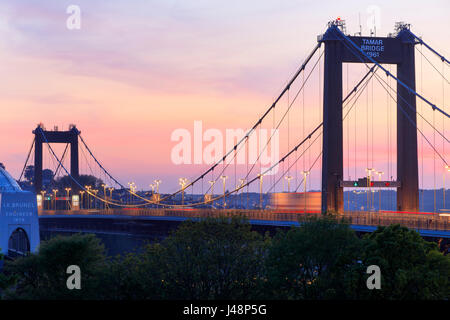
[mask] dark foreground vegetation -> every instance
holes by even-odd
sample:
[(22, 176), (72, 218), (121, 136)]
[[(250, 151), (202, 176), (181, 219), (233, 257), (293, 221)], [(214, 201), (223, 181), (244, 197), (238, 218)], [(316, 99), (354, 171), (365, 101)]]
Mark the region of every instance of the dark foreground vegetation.
[[(0, 279), (1, 299), (230, 299), (450, 299), (450, 257), (440, 253), (436, 245), (423, 240), (418, 233), (398, 225), (382, 228), (360, 239), (345, 222), (331, 217), (307, 219), (300, 228), (294, 228), (287, 232), (278, 232), (273, 238), (253, 232), (247, 222), (238, 218), (232, 219), (207, 219), (200, 222), (185, 222), (170, 236), (160, 243), (146, 245), (142, 253), (133, 253), (113, 258), (106, 257), (103, 245), (94, 235), (76, 235), (68, 237), (56, 237), (41, 244), (39, 253), (5, 263)], [(78, 265), (81, 270), (81, 290), (68, 290), (66, 286), (67, 275), (66, 268), (70, 265)], [(369, 276), (366, 272), (369, 265), (379, 265), (381, 272), (381, 290), (368, 290), (366, 283)]]

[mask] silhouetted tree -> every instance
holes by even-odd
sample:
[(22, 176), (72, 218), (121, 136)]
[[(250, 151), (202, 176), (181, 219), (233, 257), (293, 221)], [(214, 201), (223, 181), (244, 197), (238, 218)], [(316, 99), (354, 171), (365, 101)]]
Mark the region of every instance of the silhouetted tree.
[[(15, 278), (15, 282), (5, 294), (5, 298), (14, 299), (96, 299), (96, 292), (102, 286), (99, 281), (102, 277), (101, 274), (105, 267), (105, 260), (104, 247), (100, 243), (99, 239), (92, 235), (84, 235), (79, 234), (68, 237), (58, 236), (47, 241), (43, 241), (40, 246), (38, 253), (9, 262), (5, 266), (5, 271), (8, 276)], [(75, 265), (80, 267), (82, 275), (82, 290), (68, 290), (66, 283), (68, 276), (66, 272), (68, 266)]]
[[(91, 175), (80, 175), (78, 181), (83, 187), (87, 185), (90, 186), (95, 189), (101, 189), (101, 185), (103, 184), (103, 181)], [(54, 183), (53, 185), (60, 190), (64, 190), (64, 188), (73, 186), (72, 185), (73, 181), (71, 177), (66, 175), (66, 176), (59, 177)]]
[(34, 178), (34, 171), (35, 173), (34, 166), (32, 165), (27, 165), (24, 172), (24, 177), (28, 182), (32, 182)]
[(331, 217), (313, 218), (302, 221), (301, 227), (293, 228), (287, 232), (279, 232), (273, 240), (266, 262), (267, 266), (268, 288), (273, 298), (286, 299), (307, 299), (344, 298), (347, 293), (346, 287), (348, 284), (342, 283), (343, 278), (348, 277), (348, 272), (352, 272), (352, 266), (357, 264), (359, 249), (359, 240), (348, 224)]
[(435, 243), (427, 242), (415, 231), (399, 225), (392, 225), (388, 227), (380, 227), (365, 238), (363, 261), (365, 265), (378, 265), (381, 270), (381, 290), (370, 290), (365, 291), (367, 298), (397, 300), (414, 299), (450, 299), (450, 257), (442, 254)]

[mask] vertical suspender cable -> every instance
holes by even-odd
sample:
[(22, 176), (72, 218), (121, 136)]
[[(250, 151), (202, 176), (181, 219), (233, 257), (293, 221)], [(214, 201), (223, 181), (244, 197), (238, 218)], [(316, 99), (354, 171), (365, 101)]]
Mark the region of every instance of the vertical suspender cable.
[[(433, 186), (434, 204), (434, 208), (433, 212), (436, 212), (436, 160), (436, 154), (437, 153), (433, 152)], [(435, 127), (435, 113), (433, 109), (433, 146), (434, 145), (435, 147), (435, 132), (436, 130), (434, 129)]]
[[(424, 146), (423, 136), (421, 136), (421, 176), (422, 196), (422, 211), (425, 211), (424, 208), (424, 161), (423, 144)], [(422, 50), (423, 46), (420, 46), (421, 55), (420, 64), (420, 89), (422, 93), (423, 91), (423, 57)], [(423, 104), (422, 100), (419, 100), (421, 114), (423, 114)], [(421, 119), (421, 129), (423, 132), (423, 119)]]
[[(445, 67), (443, 59), (442, 62), (442, 103), (443, 109), (445, 106), (445, 85), (444, 81), (445, 77), (444, 71), (445, 73)], [(442, 167), (443, 171), (443, 180), (444, 178), (443, 185), (443, 208), (445, 209), (445, 182), (445, 176), (447, 168), (444, 166)], [(442, 132), (444, 136), (445, 134), (445, 117), (446, 116), (442, 115)], [(445, 157), (445, 141), (443, 137), (442, 136), (442, 142), (443, 154)]]

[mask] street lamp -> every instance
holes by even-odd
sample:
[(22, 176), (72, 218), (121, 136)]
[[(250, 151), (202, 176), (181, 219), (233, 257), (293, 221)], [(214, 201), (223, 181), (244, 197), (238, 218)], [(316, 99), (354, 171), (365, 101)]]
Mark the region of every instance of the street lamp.
[(224, 195), (223, 202), (223, 207), (227, 206), (226, 205), (225, 196), (225, 192), (226, 180), (228, 177), (224, 175), (222, 175), (221, 178), (223, 182), (223, 197)]
[(52, 189), (52, 191), (54, 194), (53, 203), (54, 201), (54, 210), (56, 210), (56, 194), (58, 191), (58, 189)]
[[(106, 191), (107, 185), (105, 184), (100, 185), (103, 187), (103, 194), (106, 201), (107, 196)], [(106, 202), (104, 202), (104, 209), (106, 209)]]
[[(367, 176), (367, 187), (369, 188), (369, 192), (367, 194), (367, 206), (369, 209), (369, 202), (370, 202), (369, 198), (371, 199), (370, 195), (371, 193), (371, 173), (376, 171), (375, 169), (371, 168), (366, 168)], [(372, 206), (374, 205), (370, 204), (370, 208), (372, 208)]]
[(96, 209), (96, 204), (97, 200), (96, 202), (97, 198), (97, 194), (99, 190), (95, 189), (92, 190), (92, 191), (94, 194), (95, 195), (94, 200), (94, 209)]
[(70, 209), (70, 204), (69, 200), (70, 198), (70, 194), (71, 188), (65, 188), (65, 190), (67, 194), (67, 201), (68, 209)]
[(108, 188), (108, 189), (110, 193), (110, 201), (113, 201), (113, 197), (112, 193), (114, 189), (115, 188), (112, 187)]
[(310, 171), (302, 171), (303, 176), (304, 188), (304, 194), (305, 204), (304, 211), (306, 214), (307, 204), (307, 177), (310, 173)]
[[(378, 191), (379, 193), (379, 212), (381, 209), (381, 189), (380, 187)], [(381, 171), (377, 171), (376, 173), (378, 174), (379, 180), (380, 182), (381, 180), (381, 175), (385, 174)]]
[(288, 189), (288, 193), (290, 193), (290, 182), (293, 178), (292, 176), (288, 175), (289, 176), (285, 176), (285, 178), (287, 181)]
[(42, 196), (43, 202), (43, 209), (45, 209), (45, 205), (44, 207), (45, 201), (45, 195), (46, 191), (44, 190), (42, 190), (40, 191)]
[(179, 178), (179, 183), (182, 189), (181, 188), (182, 194), (182, 205), (184, 205), (184, 190), (186, 185), (188, 181), (188, 179), (186, 178)]
[(85, 192), (86, 191), (80, 191), (80, 199), (81, 197), (80, 202), (80, 209), (83, 209), (83, 196)]
[(162, 182), (161, 180), (157, 179), (158, 180), (154, 180), (154, 182), (156, 186), (156, 193), (159, 193), (159, 186)]
[(131, 204), (133, 197), (133, 195), (136, 189), (136, 186), (134, 182), (128, 182), (128, 184), (130, 191), (130, 198), (129, 196), (130, 204)]
[(87, 190), (88, 198), (88, 209), (90, 209), (90, 204), (91, 200), (90, 195), (91, 197), (91, 189), (92, 187), (88, 185), (86, 185), (85, 188)]
[(262, 211), (263, 206), (262, 205), (262, 188), (263, 178), (264, 174), (260, 174), (262, 173), (258, 174), (258, 175), (260, 182), (260, 208)]
[[(443, 205), (444, 209), (446, 208), (445, 199), (445, 187), (446, 189), (445, 180), (445, 173), (446, 173), (444, 170), (443, 177)], [(450, 168), (449, 165), (445, 165), (445, 169), (447, 169), (447, 172), (450, 172)]]
[(246, 179), (242, 178), (240, 179), (239, 180), (240, 184), (239, 188), (241, 188), (241, 194), (240, 198), (241, 202), (241, 207), (243, 207), (243, 201), (242, 196), (244, 188), (242, 187), (245, 185)]
[[(214, 199), (214, 185), (216, 181), (214, 180), (210, 180), (209, 183), (211, 186), (211, 199)], [(214, 201), (212, 201), (211, 205), (215, 204), (214, 203)]]

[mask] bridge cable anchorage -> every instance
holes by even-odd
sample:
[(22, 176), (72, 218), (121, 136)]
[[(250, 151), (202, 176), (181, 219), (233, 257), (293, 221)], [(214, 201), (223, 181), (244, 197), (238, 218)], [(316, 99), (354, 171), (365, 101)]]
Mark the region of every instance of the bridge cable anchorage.
[(18, 180), (20, 182), (25, 171), (30, 157), (35, 144), (35, 137), (33, 137), (33, 140), (27, 156), (23, 169)]
[(441, 113), (450, 118), (450, 115), (438, 107), (434, 104), (430, 102), (420, 94), (418, 93), (393, 75), (391, 73), (375, 60), (358, 47), (353, 41), (344, 34), (342, 32), (339, 28), (336, 28), (336, 30), (341, 37), (342, 37), (344, 41), (343, 44), (346, 41), (352, 45), (355, 48), (365, 57), (375, 64), (385, 72), (391, 77), (394, 79), (407, 90), (411, 93), (423, 100), (425, 102), (432, 107), (433, 111), (437, 110)]
[[(422, 119), (426, 122), (444, 139), (448, 142), (450, 142), (437, 128), (422, 116), (419, 112), (415, 111)], [(350, 52), (355, 55), (355, 57), (359, 58), (362, 63), (366, 65), (367, 68), (370, 68), (369, 67), (360, 56), (356, 54), (352, 48), (348, 47), (344, 41), (344, 45), (348, 48)], [(412, 110), (413, 110), (413, 108), (409, 102), (403, 97), (399, 95), (399, 96), (404, 103)], [(393, 91), (395, 91), (390, 85), (386, 83), (386, 81), (382, 79), (383, 82)], [(396, 101), (389, 92), (388, 92), (391, 97)], [(377, 79), (379, 79), (379, 77), (377, 74)]]
[(445, 62), (450, 65), (450, 64), (449, 60), (444, 57), (444, 56), (440, 54), (430, 46), (426, 43), (424, 41), (409, 30), (408, 30), (411, 34), (412, 35), (418, 40), (421, 45), (423, 45), (432, 52), (436, 55), (444, 62)]

